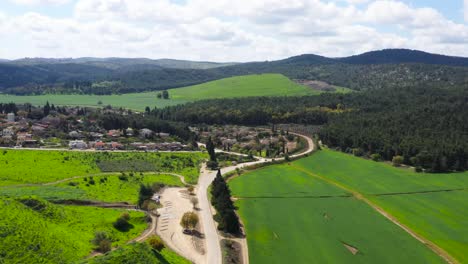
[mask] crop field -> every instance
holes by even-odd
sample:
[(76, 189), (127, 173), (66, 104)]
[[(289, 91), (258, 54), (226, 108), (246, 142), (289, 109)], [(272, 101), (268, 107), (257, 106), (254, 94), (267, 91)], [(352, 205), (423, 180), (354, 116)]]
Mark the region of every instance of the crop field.
[[(102, 107), (108, 105), (143, 111), (146, 106), (162, 108), (166, 106), (182, 104), (187, 102), (205, 99), (259, 96), (290, 96), (313, 95), (319, 94), (320, 92), (309, 87), (297, 84), (281, 74), (261, 74), (257, 75), (251, 75), (232, 77), (187, 87), (172, 89), (169, 90), (170, 100), (156, 98), (159, 92), (132, 93), (119, 95), (63, 95), (55, 94), (47, 95), (19, 96), (0, 94), (0, 102), (29, 103), (33, 105), (45, 105), (47, 101), (56, 105), (65, 105), (72, 106), (74, 105), (96, 107)], [(341, 87), (336, 87), (336, 93), (345, 93), (351, 90)]]
[(37, 198), (25, 198), (13, 199), (0, 197), (0, 234), (2, 238), (0, 245), (0, 263), (32, 263), (72, 263), (85, 257), (91, 253), (94, 247), (91, 241), (94, 237), (96, 231), (105, 231), (112, 241), (113, 246), (123, 245), (127, 241), (138, 236), (147, 226), (143, 213), (129, 211), (131, 228), (127, 232), (122, 232), (114, 228), (112, 223), (125, 211), (121, 210), (90, 207), (66, 206), (54, 205)]
[[(276, 165), (254, 171), (233, 179), (229, 184), (235, 197), (240, 198), (236, 203), (246, 229), (251, 263), (439, 263), (443, 263), (442, 259), (422, 244), (367, 205), (341, 189), (311, 176), (291, 165)], [(347, 246), (358, 250), (355, 256)]]
[(131, 152), (87, 152), (65, 151), (27, 150), (4, 150), (0, 152), (0, 186), (31, 184), (38, 184), (52, 182), (79, 176), (89, 176), (99, 174), (103, 172), (172, 172), (181, 174), (185, 176), (187, 182), (194, 183), (197, 181), (199, 172), (199, 165), (205, 154), (199, 153), (153, 153)]
[(416, 173), (411, 170), (400, 168), (396, 168), (384, 163), (379, 163), (351, 156), (343, 153), (328, 150), (319, 152), (308, 158), (294, 162), (294, 166), (307, 170), (315, 174), (354, 190), (364, 195), (374, 203), (393, 215), (402, 223), (447, 251), (453, 257), (462, 263), (468, 261), (468, 213), (466, 209), (468, 205), (468, 172), (447, 174), (440, 173), (436, 174)]

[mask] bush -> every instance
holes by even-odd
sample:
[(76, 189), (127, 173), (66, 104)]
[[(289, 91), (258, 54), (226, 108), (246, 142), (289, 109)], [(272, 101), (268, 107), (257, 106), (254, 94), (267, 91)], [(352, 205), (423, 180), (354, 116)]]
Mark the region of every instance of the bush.
[(381, 155), (377, 153), (375, 154), (371, 154), (370, 157), (373, 161), (380, 161), (381, 159)]
[(395, 167), (398, 167), (403, 163), (404, 159), (402, 156), (396, 155), (398, 156), (394, 156), (392, 159), (392, 162)]
[(207, 162), (207, 167), (212, 170), (216, 170), (218, 167), (218, 162), (214, 161), (211, 161), (211, 160)]
[(117, 218), (117, 219), (113, 224), (114, 228), (115, 228), (120, 231), (124, 232), (129, 230), (132, 227), (130, 223), (125, 218), (121, 216), (122, 217)]
[(415, 172), (418, 172), (419, 173), (423, 171), (422, 167), (420, 166), (416, 166), (415, 168)]
[(97, 250), (103, 253), (105, 253), (111, 250), (112, 246), (112, 245), (111, 241), (106, 232), (101, 231), (97, 231), (94, 238), (91, 242), (96, 246), (97, 246)]
[(103, 240), (99, 243), (98, 250), (99, 251), (103, 253), (109, 252), (112, 248), (112, 242), (108, 240)]
[(154, 235), (148, 238), (148, 243), (153, 249), (157, 251), (161, 251), (165, 246), (162, 240), (157, 236)]

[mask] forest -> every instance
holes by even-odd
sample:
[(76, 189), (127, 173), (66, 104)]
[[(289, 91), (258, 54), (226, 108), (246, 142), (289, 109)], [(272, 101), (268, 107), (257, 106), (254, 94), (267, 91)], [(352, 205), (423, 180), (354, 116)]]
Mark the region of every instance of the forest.
[(456, 171), (468, 169), (468, 91), (462, 86), (451, 88), (440, 88), (428, 86), (404, 86), (346, 94), (324, 94), (317, 96), (295, 97), (260, 97), (240, 99), (225, 99), (207, 100), (159, 109), (154, 109), (150, 112), (158, 119), (191, 123), (222, 124), (264, 125), (290, 123), (320, 125), (320, 138), (327, 146), (358, 155), (370, 157), (374, 154), (385, 160), (391, 160), (396, 156), (401, 156), (404, 164), (414, 166), (419, 170), (435, 172)]

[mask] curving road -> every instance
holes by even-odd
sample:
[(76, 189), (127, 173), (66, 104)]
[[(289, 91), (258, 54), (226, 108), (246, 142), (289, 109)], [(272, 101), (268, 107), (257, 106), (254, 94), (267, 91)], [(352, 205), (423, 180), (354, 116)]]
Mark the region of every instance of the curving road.
[[(216, 176), (217, 171), (211, 171), (206, 168), (206, 166), (202, 166), (198, 184), (197, 195), (199, 202), (199, 207), (200, 209), (199, 214), (205, 237), (207, 254), (205, 263), (210, 264), (222, 264), (222, 255), (220, 243), (220, 239), (215, 222), (213, 218), (213, 213), (211, 205), (208, 198), (208, 188)], [(224, 174), (235, 170), (238, 168), (243, 168), (249, 166), (273, 161), (273, 159), (258, 158), (261, 160), (228, 167), (221, 169), (221, 173)], [(304, 152), (289, 156), (293, 158), (299, 157), (311, 153), (315, 148), (313, 141), (310, 137), (290, 132), (292, 134), (305, 138), (308, 143), (308, 147)], [(248, 264), (248, 256), (246, 239), (242, 239), (241, 244), (245, 252), (242, 252), (244, 260), (244, 264)], [(285, 158), (274, 159), (278, 161)]]

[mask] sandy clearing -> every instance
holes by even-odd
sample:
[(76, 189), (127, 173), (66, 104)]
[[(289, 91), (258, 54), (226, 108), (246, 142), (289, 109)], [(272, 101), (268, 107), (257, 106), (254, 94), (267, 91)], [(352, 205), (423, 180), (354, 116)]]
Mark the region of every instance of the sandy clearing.
[(184, 213), (187, 212), (193, 211), (193, 207), (190, 201), (190, 195), (186, 193), (184, 188), (165, 188), (161, 194), (161, 200), (162, 208), (158, 209), (159, 216), (157, 224), (156, 232), (164, 241), (166, 245), (182, 256), (195, 263), (205, 263), (205, 256), (203, 250), (197, 249), (196, 245), (200, 246), (200, 244), (196, 237), (183, 234), (183, 229), (180, 225), (180, 221)]

